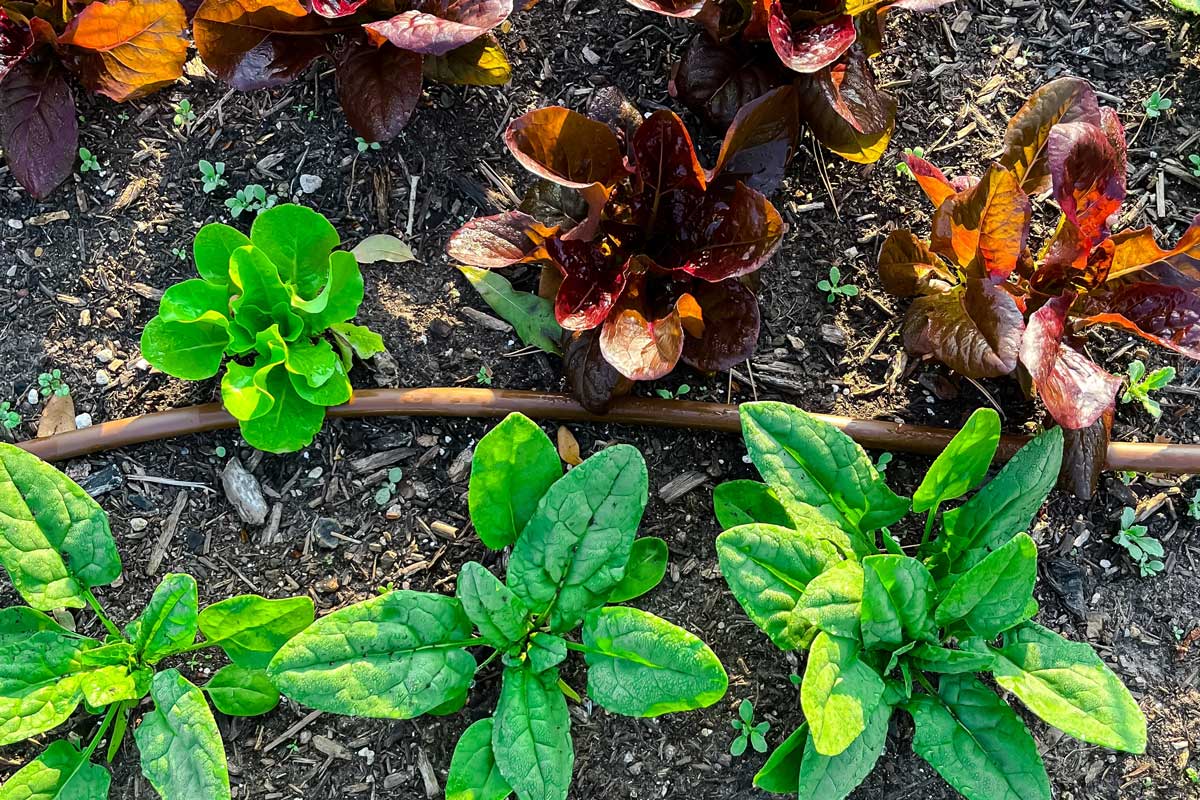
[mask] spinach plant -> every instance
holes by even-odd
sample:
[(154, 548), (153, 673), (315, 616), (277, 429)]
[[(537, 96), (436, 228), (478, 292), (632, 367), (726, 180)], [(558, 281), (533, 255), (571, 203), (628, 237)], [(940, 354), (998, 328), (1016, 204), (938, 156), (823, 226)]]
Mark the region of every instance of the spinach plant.
[(347, 375), (355, 355), (365, 359), (384, 350), (382, 339), (365, 327), (350, 323), (363, 299), (363, 279), (354, 253), (334, 249), (341, 243), (336, 230), (320, 213), (290, 203), (260, 213), (247, 236), (231, 227), (216, 222), (199, 230), (192, 249), (199, 277), (171, 286), (160, 300), (159, 313), (147, 325), (140, 339), (143, 355), (151, 365), (171, 375), (188, 380), (202, 380), (215, 376), (228, 355), (220, 391), (225, 408), (240, 421), (242, 435), (251, 446), (270, 452), (295, 451), (309, 444), (322, 425), (326, 407), (347, 402), (353, 393)]
[[(1069, 641), (1034, 622), (1037, 546), (1025, 531), (1058, 477), (1063, 451), (1062, 429), (1050, 429), (1030, 442), (987, 484), (957, 508), (938, 512), (984, 482), (1000, 438), (999, 418), (991, 409), (978, 410), (930, 468), (911, 499), (893, 493), (861, 448), (842, 432), (788, 405), (767, 402), (742, 405), (741, 416), (749, 456), (766, 482), (736, 481), (718, 486), (713, 500), (724, 531), (716, 540), (720, 567), (737, 601), (780, 649), (808, 651), (799, 697), (805, 720), (771, 755), (754, 782), (764, 790), (826, 800), (842, 800), (867, 776), (883, 750), (892, 713), (902, 708), (915, 723), (914, 750), (970, 800), (1050, 800), (1050, 785), (1034, 739), (1018, 715), (974, 673), (986, 673), (1041, 718), (1078, 739), (1139, 754), (1146, 746), (1146, 722), (1131, 694), (1088, 645)], [(911, 511), (927, 515), (920, 543), (903, 547), (887, 530)]]
[[(270, 711), (280, 697), (264, 671), (278, 647), (314, 620), (313, 604), (306, 596), (272, 601), (252, 594), (233, 597), (199, 610), (196, 581), (186, 574), (167, 574), (142, 612), (122, 629), (107, 616), (92, 589), (114, 582), (121, 575), (121, 564), (104, 510), (67, 476), (20, 449), (0, 443), (0, 561), (27, 605), (0, 609), (0, 747), (48, 732), (68, 721), (80, 704), (100, 721), (82, 749), (69, 739), (57, 739), (0, 786), (0, 798), (100, 800), (109, 796), (110, 775), (96, 753), (106, 737), (105, 761), (111, 762), (120, 749), (131, 720), (147, 694), (153, 702), (133, 731), (144, 775), (164, 800), (229, 800), (231, 793), (225, 751), (209, 704), (228, 715), (253, 716)], [(175, 668), (161, 668), (165, 658), (218, 646), (233, 662), (216, 672), (204, 687), (195, 686)], [(47, 611), (90, 607), (103, 625), (104, 635), (97, 639), (62, 627)]]
[[(532, 420), (514, 413), (481, 439), (474, 453), (469, 489), (470, 516), (483, 543), (494, 549), (512, 545), (505, 582), (479, 563), (467, 562), (460, 572), (455, 597), (407, 590), (392, 591), (326, 615), (283, 647), (272, 660), (267, 672), (285, 695), (317, 709), (340, 714), (400, 719), (458, 711), (479, 671), (499, 657), (503, 669), (496, 712), (468, 727), (454, 750), (447, 780), (447, 797), (502, 800), (514, 792), (520, 800), (566, 800), (574, 761), (567, 698), (580, 698), (559, 676), (558, 667), (572, 650), (582, 653), (588, 667), (587, 692), (595, 703), (613, 713), (646, 718), (709, 706), (724, 696), (728, 678), (714, 653), (698, 637), (651, 614), (629, 606), (606, 605), (630, 600), (653, 588), (664, 574), (667, 546), (657, 538), (634, 539), (649, 495), (647, 471), (639, 451), (625, 444), (607, 447), (564, 474), (553, 443)], [(490, 648), (493, 652), (480, 664), (471, 649)], [(582, 624), (580, 642), (571, 635)]]

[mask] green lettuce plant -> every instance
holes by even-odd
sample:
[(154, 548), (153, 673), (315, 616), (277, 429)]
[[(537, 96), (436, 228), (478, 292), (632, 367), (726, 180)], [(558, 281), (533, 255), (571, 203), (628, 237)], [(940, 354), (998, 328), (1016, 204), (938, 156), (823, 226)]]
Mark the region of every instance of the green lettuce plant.
[[(113, 761), (145, 696), (152, 700), (133, 730), (144, 776), (164, 800), (229, 800), (231, 793), (224, 747), (209, 704), (227, 715), (254, 716), (274, 709), (280, 697), (264, 671), (279, 646), (314, 620), (313, 603), (306, 597), (270, 601), (254, 594), (232, 597), (199, 610), (196, 581), (186, 574), (168, 574), (155, 590), (144, 610), (122, 629), (107, 616), (92, 589), (115, 582), (122, 568), (106, 515), (97, 503), (65, 475), (20, 449), (0, 443), (0, 560), (26, 605), (0, 609), (0, 747), (48, 732), (68, 721), (80, 705), (99, 720), (83, 748), (66, 738), (54, 741), (0, 786), (0, 799), (15, 800), (102, 800), (109, 796), (110, 772), (98, 762), (97, 750), (107, 737), (106, 762)], [(232, 663), (218, 670), (203, 687), (194, 685), (175, 668), (162, 668), (165, 658), (212, 647), (223, 650)], [(64, 627), (46, 612), (90, 607), (106, 631), (100, 639)]]
[[(805, 721), (773, 752), (754, 782), (761, 789), (823, 800), (842, 800), (868, 775), (883, 750), (892, 712), (904, 709), (915, 721), (914, 750), (969, 800), (1050, 800), (1050, 785), (1034, 739), (1019, 716), (976, 673), (988, 675), (1036, 715), (1076, 738), (1136, 754), (1146, 747), (1146, 721), (1130, 693), (1088, 645), (1069, 641), (1034, 622), (1037, 547), (1026, 531), (1056, 481), (1062, 461), (1063, 435), (1059, 428), (1048, 430), (1023, 447), (999, 473), (962, 504), (940, 514), (942, 507), (983, 484), (1000, 439), (999, 418), (990, 408), (976, 412), (930, 468), (911, 499), (894, 494), (862, 449), (842, 432), (788, 405), (764, 402), (742, 405), (741, 418), (749, 455), (765, 482), (735, 481), (718, 486), (713, 501), (724, 532), (716, 540), (720, 566), (733, 594), (753, 621), (782, 649), (808, 652), (799, 695)], [(926, 515), (921, 543), (903, 547), (887, 530), (912, 511)]]
[(252, 446), (268, 452), (292, 452), (309, 444), (322, 426), (326, 407), (346, 403), (353, 393), (347, 375), (355, 355), (364, 359), (384, 350), (382, 339), (364, 326), (351, 323), (363, 299), (363, 280), (355, 254), (336, 249), (341, 241), (334, 227), (319, 213), (290, 203), (264, 211), (253, 222), (249, 237), (222, 223), (209, 224), (198, 232), (192, 249), (199, 277), (171, 286), (160, 300), (159, 313), (147, 325), (141, 337), (142, 354), (150, 364), (168, 374), (191, 381), (214, 377), (225, 363), (220, 392), (225, 409), (239, 421), (243, 437)]
[[(648, 497), (648, 478), (643, 457), (631, 445), (610, 446), (564, 474), (556, 450), (547, 436), (530, 419), (514, 413), (481, 439), (475, 450), (469, 486), (470, 516), (483, 542), (494, 549), (512, 545), (505, 582), (475, 561), (462, 566), (455, 597), (407, 590), (391, 591), (326, 615), (279, 650), (267, 671), (285, 695), (316, 709), (347, 715), (400, 719), (459, 711), (478, 672), (499, 658), (501, 673), (499, 698), (493, 715), (476, 721), (462, 735), (452, 756), (446, 788), (448, 799), (502, 800), (514, 792), (520, 800), (566, 800), (571, 782), (574, 758), (567, 699), (581, 699), (559, 676), (559, 666), (571, 651), (582, 653), (587, 666), (587, 693), (596, 704), (615, 714), (644, 718), (709, 706), (723, 697), (729, 680), (715, 654), (698, 637), (643, 610), (617, 605), (651, 590), (663, 577), (666, 544), (655, 538), (635, 539)], [(480, 663), (472, 651), (481, 648), (493, 651)]]

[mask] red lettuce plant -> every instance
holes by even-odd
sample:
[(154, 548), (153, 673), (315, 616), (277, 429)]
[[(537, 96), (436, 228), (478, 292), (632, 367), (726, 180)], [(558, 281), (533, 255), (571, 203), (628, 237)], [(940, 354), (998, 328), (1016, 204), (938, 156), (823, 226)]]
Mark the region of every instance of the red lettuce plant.
[(195, 43), (204, 63), (229, 85), (241, 92), (273, 87), (294, 80), (316, 58), (326, 56), (333, 61), (339, 98), (350, 125), (368, 141), (388, 141), (397, 136), (409, 120), (420, 97), (423, 76), (448, 84), (499, 85), (508, 82), (512, 69), (491, 30), (505, 21), (513, 10), (512, 0), (289, 0), (203, 0), (193, 22)]
[[(972, 379), (1015, 374), (1037, 395), (1068, 434), (1067, 482), (1079, 495), (1089, 495), (1107, 447), (1115, 396), (1122, 382), (1095, 363), (1084, 352), (1086, 329), (1097, 324), (1119, 328), (1200, 360), (1200, 217), (1172, 249), (1160, 248), (1150, 227), (1113, 234), (1111, 229), (1126, 193), (1126, 148), (1123, 128), (1114, 110), (1100, 107), (1090, 85), (1079, 78), (1060, 78), (1038, 89), (1009, 123), (1001, 156), (981, 177), (950, 180), (927, 161), (909, 155), (909, 169), (936, 207), (928, 243), (906, 230), (892, 231), (881, 249), (880, 272), (884, 287), (895, 296), (915, 297), (903, 325), (904, 344), (913, 353), (932, 356)], [(1054, 234), (1035, 255), (1028, 246), (1033, 197), (1049, 189), (1061, 213)]]
[(0, 0), (0, 143), (14, 177), (33, 197), (45, 197), (71, 173), (79, 145), (75, 103), (67, 76), (72, 71), (86, 88), (119, 102), (144, 96), (180, 78), (187, 51), (185, 9), (175, 0), (73, 0), (26, 2)]
[(553, 299), (553, 315), (568, 335), (564, 358), (569, 384), (587, 407), (603, 411), (615, 394), (628, 390), (630, 381), (652, 380), (668, 374), (680, 360), (702, 371), (719, 371), (748, 358), (754, 350), (761, 320), (751, 276), (770, 258), (783, 236), (784, 222), (765, 195), (777, 186), (791, 153), (796, 127), (778, 109), (796, 103), (791, 87), (772, 91), (742, 109), (728, 131), (713, 170), (702, 169), (686, 127), (676, 114), (662, 109), (645, 118), (614, 89), (597, 94), (586, 116), (561, 107), (540, 108), (515, 119), (504, 136), (508, 148), (522, 165), (541, 179), (530, 189), (520, 210), (474, 219), (451, 236), (447, 251), (454, 260), (489, 270), (532, 261), (544, 263), (542, 294)]
[(819, 141), (840, 156), (861, 163), (875, 162), (887, 148), (895, 122), (896, 100), (878, 88), (868, 59), (881, 53), (884, 15), (893, 7), (925, 12), (950, 0), (750, 0), (627, 0), (634, 6), (673, 17), (694, 18), (703, 28), (675, 69), (670, 88), (672, 95), (712, 123), (722, 127), (729, 124), (741, 106), (772, 88), (793, 82), (800, 100), (797, 110)]

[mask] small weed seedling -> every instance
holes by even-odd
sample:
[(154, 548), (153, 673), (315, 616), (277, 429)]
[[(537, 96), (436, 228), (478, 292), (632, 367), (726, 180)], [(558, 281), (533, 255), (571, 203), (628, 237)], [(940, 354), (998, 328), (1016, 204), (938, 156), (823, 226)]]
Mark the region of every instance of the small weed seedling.
[(1140, 360), (1135, 359), (1128, 365), (1127, 374), (1127, 386), (1121, 398), (1121, 403), (1128, 403), (1137, 400), (1147, 412), (1156, 419), (1160, 418), (1162, 413), (1161, 405), (1148, 395), (1151, 391), (1164, 389), (1176, 377), (1176, 370), (1172, 367), (1164, 367), (1147, 374), (1145, 364)]
[(374, 501), (381, 508), (387, 506), (395, 495), (397, 485), (403, 477), (403, 470), (399, 467), (394, 467), (388, 470), (386, 480), (374, 494)]
[(267, 193), (266, 188), (259, 184), (249, 184), (245, 188), (237, 190), (236, 196), (226, 199), (225, 205), (229, 209), (231, 217), (236, 219), (244, 212), (253, 212), (257, 214), (274, 207), (278, 199), (276, 195)]
[(63, 379), (62, 374), (60, 369), (56, 368), (49, 372), (44, 372), (38, 375), (37, 380), (38, 386), (43, 399), (47, 399), (52, 396), (66, 396), (70, 394), (70, 390), (69, 386)]
[(1188, 159), (1191, 164), (1193, 176), (1200, 177), (1200, 154), (1193, 153), (1188, 156)]
[(889, 452), (883, 452), (878, 458), (875, 463), (876, 469), (881, 473), (886, 472), (888, 466), (894, 458), (893, 454)]
[[(629, 445), (608, 446), (565, 474), (551, 439), (530, 419), (514, 413), (481, 439), (474, 452), (467, 496), (471, 520), (484, 545), (496, 549), (512, 546), (504, 582), (478, 562), (467, 562), (459, 573), (455, 597), (400, 589), (340, 609), (324, 617), (281, 648), (267, 671), (286, 696), (316, 709), (339, 714), (395, 719), (448, 714), (463, 708), (480, 668), (498, 659), (503, 667), (496, 711), (468, 727), (454, 749), (446, 782), (446, 797), (503, 799), (513, 793), (524, 800), (566, 800), (570, 789), (574, 759), (568, 698), (579, 702), (577, 691), (561, 679), (558, 668), (572, 650), (582, 654), (587, 666), (587, 693), (593, 702), (615, 714), (644, 718), (705, 707), (723, 698), (729, 680), (714, 653), (697, 637), (673, 624), (624, 603), (656, 587), (666, 571), (667, 547), (660, 538), (635, 538), (648, 498), (648, 478), (642, 454)], [(480, 664), (472, 649), (493, 650)]]
[(356, 143), (357, 152), (362, 153), (366, 152), (369, 150), (379, 151), (381, 147), (380, 143), (367, 141), (362, 137), (356, 137), (355, 141)]
[(179, 247), (175, 247), (171, 249), (171, 254), (181, 261), (187, 261), (187, 255), (186, 251)]
[(99, 172), (101, 168), (98, 160), (91, 152), (88, 148), (80, 147), (78, 153), (81, 163), (78, 171), (82, 174), (90, 171), (95, 172)]
[(1193, 519), (1200, 520), (1200, 489), (1197, 489), (1195, 493), (1189, 502), (1188, 513)]
[(210, 194), (219, 188), (228, 186), (228, 181), (223, 177), (225, 172), (225, 162), (219, 162), (214, 163), (204, 159), (201, 159), (198, 164), (203, 183), (202, 190), (205, 194)]
[(859, 294), (858, 288), (852, 284), (841, 284), (841, 272), (837, 266), (831, 266), (828, 275), (828, 279), (819, 281), (817, 285), (818, 289), (827, 293), (827, 302), (833, 304), (838, 296), (853, 297)]
[[(897, 175), (914, 179), (916, 179), (911, 169), (906, 161), (898, 161), (895, 165)], [(922, 147), (917, 147), (913, 148), (904, 148), (905, 155), (924, 159), (925, 153)]]
[(484, 386), (491, 386), (493, 382), (493, 371), (488, 365), (481, 365), (475, 377), (477, 384)]
[(1121, 527), (1113, 541), (1126, 550), (1130, 558), (1137, 565), (1141, 577), (1149, 577), (1160, 573), (1165, 566), (1162, 560), (1164, 553), (1162, 545), (1158, 540), (1147, 535), (1148, 526), (1135, 524), (1136, 511), (1132, 508), (1127, 507), (1123, 510), (1120, 522)]
[(748, 744), (758, 753), (766, 752), (767, 746), (765, 735), (770, 727), (770, 723), (765, 721), (757, 724), (753, 724), (754, 708), (752, 702), (748, 699), (743, 699), (739, 705), (738, 717), (731, 721), (731, 726), (737, 734), (730, 746), (730, 754), (736, 757), (742, 756), (747, 749)]
[[(282, 644), (314, 621), (313, 603), (307, 596), (273, 601), (254, 595), (235, 596), (199, 610), (196, 580), (185, 574), (166, 574), (142, 612), (122, 629), (107, 616), (92, 589), (117, 581), (123, 569), (104, 510), (67, 476), (17, 447), (0, 444), (0, 531), (0, 561), (26, 605), (0, 609), (0, 747), (37, 737), (67, 722), (81, 703), (89, 711), (95, 728), (85, 747), (68, 738), (57, 739), (0, 786), (0, 798), (108, 798), (111, 773), (93, 757), (106, 736), (105, 761), (112, 763), (135, 716), (141, 717), (133, 732), (144, 776), (163, 799), (230, 800), (229, 769), (220, 733), (209, 705), (231, 716), (258, 716), (277, 706), (280, 696), (263, 671)], [(161, 669), (162, 660), (218, 646), (232, 662), (215, 673), (203, 687), (193, 684), (176, 669)], [(47, 612), (91, 607), (106, 634), (96, 639), (62, 627)]]
[(692, 390), (689, 384), (681, 384), (677, 389), (673, 391), (669, 389), (657, 389), (656, 393), (660, 398), (669, 400), (672, 399), (679, 399), (688, 394)]
[(0, 404), (0, 425), (9, 430), (13, 430), (21, 424), (21, 418), (19, 413), (11, 409), (11, 405), (9, 401), (2, 401)]
[(196, 120), (196, 116), (189, 99), (184, 99), (173, 105), (174, 116), (172, 120), (173, 124), (176, 128), (182, 128)]
[(1127, 486), (1132, 484), (1136, 479), (1139, 474), (1135, 471), (1129, 470), (1118, 471), (1118, 476), (1122, 483)]
[[(781, 650), (808, 652), (799, 692), (805, 721), (776, 748), (754, 780), (757, 787), (810, 800), (845, 798), (868, 775), (886, 745), (891, 715), (902, 710), (914, 719), (913, 750), (970, 800), (1051, 800), (1051, 789), (1037, 745), (1022, 720), (998, 693), (972, 673), (984, 673), (1045, 721), (1082, 740), (1139, 754), (1146, 748), (1146, 721), (1134, 698), (1088, 644), (1069, 641), (1036, 623), (1037, 545), (1026, 532), (1059, 477), (1065, 434), (1056, 427), (1034, 438), (985, 484), (1000, 438), (1000, 416), (990, 408), (976, 411), (933, 464), (910, 499), (893, 493), (860, 446), (842, 432), (794, 407), (775, 402), (754, 402), (739, 407), (749, 456), (765, 482), (741, 480), (718, 485), (714, 493), (715, 512), (723, 530), (716, 541), (720, 568), (733, 594), (751, 619)], [(923, 536), (906, 551), (886, 531), (911, 511), (926, 515)], [(942, 510), (978, 487), (977, 492), (953, 509)]]
[(1155, 90), (1144, 102), (1145, 116), (1151, 119), (1157, 118), (1172, 107), (1173, 103), (1172, 99), (1162, 94), (1159, 90)]

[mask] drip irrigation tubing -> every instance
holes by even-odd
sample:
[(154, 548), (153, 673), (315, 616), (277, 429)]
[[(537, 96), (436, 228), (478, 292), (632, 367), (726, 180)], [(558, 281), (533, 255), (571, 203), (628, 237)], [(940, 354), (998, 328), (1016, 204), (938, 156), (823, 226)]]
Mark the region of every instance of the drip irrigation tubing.
[[(606, 415), (592, 414), (567, 395), (529, 391), (432, 387), (422, 388), (357, 390), (349, 403), (327, 409), (327, 416), (339, 418), (376, 417), (469, 417), (500, 418), (516, 411), (534, 419), (582, 422), (659, 426), (740, 433), (737, 405), (651, 398), (619, 398)], [(133, 416), (16, 444), (44, 460), (53, 462), (166, 438), (236, 427), (237, 422), (218, 402)], [(866, 448), (930, 455), (938, 454), (958, 431), (946, 428), (819, 414), (812, 415), (837, 427)], [(1111, 470), (1178, 474), (1200, 474), (1200, 445), (1161, 443), (1112, 442), (1107, 451), (1106, 468)], [(1028, 440), (1026, 436), (1003, 436), (996, 457), (1007, 460)]]

